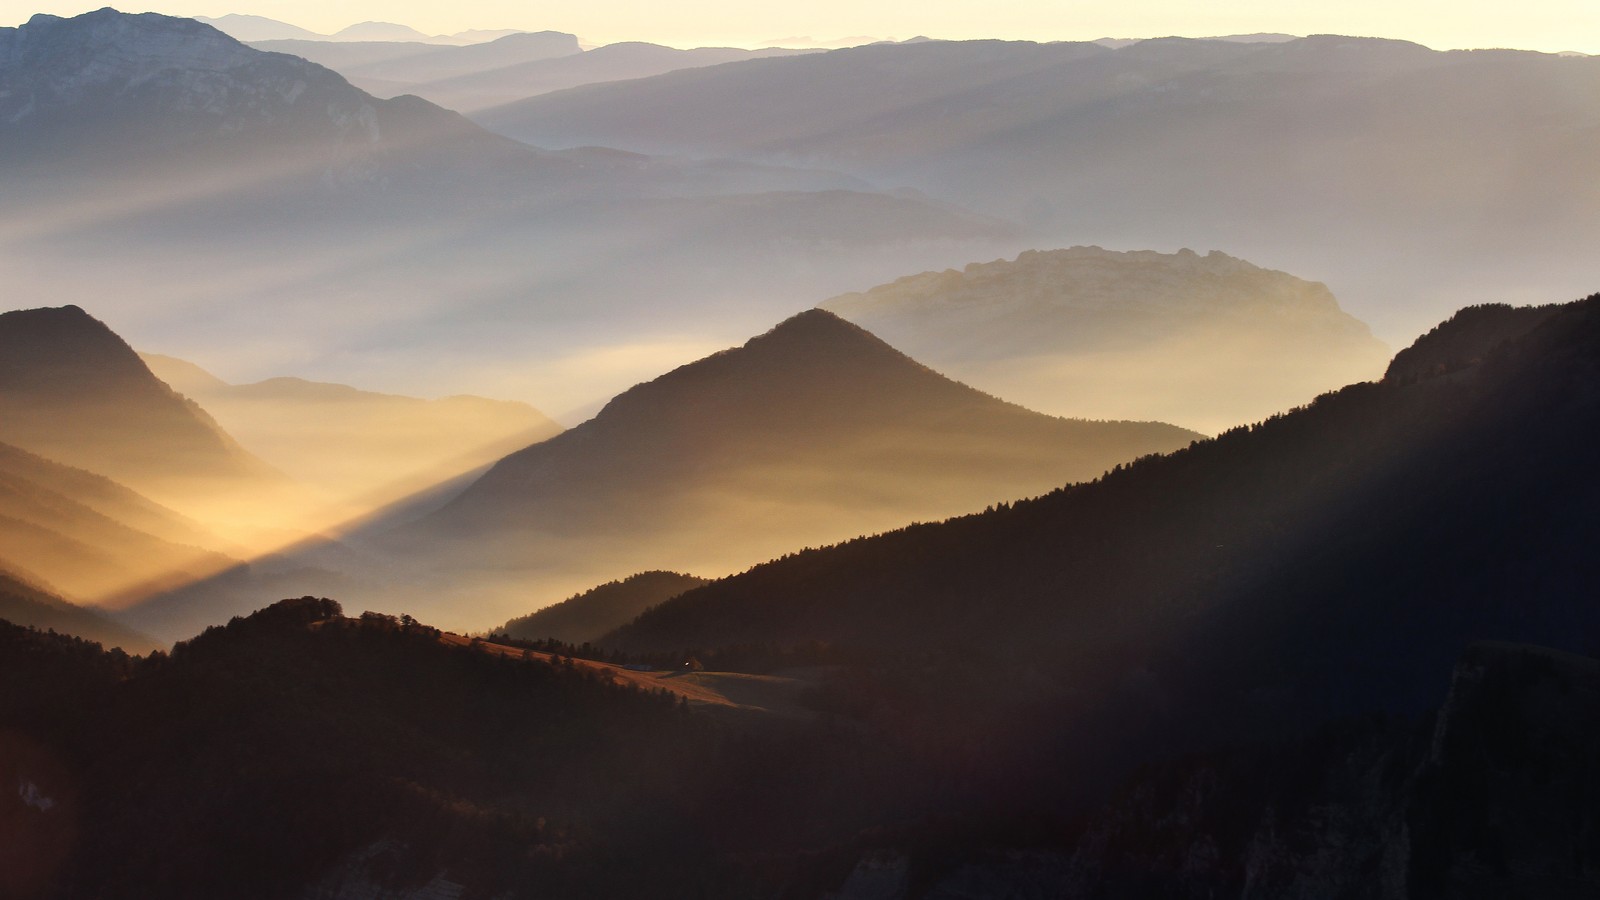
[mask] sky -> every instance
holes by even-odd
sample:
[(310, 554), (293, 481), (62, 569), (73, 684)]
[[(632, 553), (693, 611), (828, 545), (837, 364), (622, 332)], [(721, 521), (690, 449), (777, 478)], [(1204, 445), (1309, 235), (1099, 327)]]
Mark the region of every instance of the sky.
[[(1103, 37), (1207, 36), (1259, 32), (1351, 34), (1412, 40), (1437, 49), (1505, 47), (1546, 51), (1600, 52), (1600, 0), (1279, 0), (1014, 0), (1001, 4), (928, 0), (808, 0), (804, 3), (768, 4), (739, 0), (547, 0), (537, 4), (519, 0), (466, 0), (452, 4), (407, 0), (174, 0), (174, 5), (147, 9), (119, 6), (123, 11), (215, 16), (233, 13), (261, 15), (327, 34), (362, 20), (396, 22), (430, 33), (447, 34), (474, 28), (570, 31), (591, 44), (640, 39), (682, 47), (717, 45), (756, 46), (785, 39), (808, 38), (821, 42), (850, 37), (901, 39), (919, 35), (948, 39), (1090, 40)], [(101, 6), (104, 0), (0, 0), (0, 25), (17, 25), (37, 11), (69, 16)]]

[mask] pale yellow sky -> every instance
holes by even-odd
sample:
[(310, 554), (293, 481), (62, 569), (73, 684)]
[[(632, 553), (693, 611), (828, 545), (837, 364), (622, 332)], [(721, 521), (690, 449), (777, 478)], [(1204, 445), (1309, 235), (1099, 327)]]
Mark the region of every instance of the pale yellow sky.
[[(1209, 0), (1016, 0), (994, 3), (893, 0), (820, 0), (778, 5), (736, 0), (549, 0), (536, 4), (520, 0), (472, 0), (451, 4), (410, 0), (177, 0), (178, 5), (153, 10), (172, 14), (218, 16), (231, 12), (261, 15), (328, 34), (356, 22), (376, 20), (403, 23), (428, 33), (507, 28), (568, 31), (593, 44), (638, 39), (678, 46), (730, 45), (755, 46), (774, 40), (806, 36), (822, 41), (855, 36), (901, 39), (921, 34), (944, 39), (996, 38), (1036, 40), (1089, 40), (1102, 37), (1202, 36), (1252, 32), (1331, 33), (1403, 38), (1439, 49), (1495, 47), (1600, 53), (1600, 0)], [(98, 7), (98, 3), (69, 0), (0, 0), (0, 24), (18, 24), (37, 11), (69, 16)]]

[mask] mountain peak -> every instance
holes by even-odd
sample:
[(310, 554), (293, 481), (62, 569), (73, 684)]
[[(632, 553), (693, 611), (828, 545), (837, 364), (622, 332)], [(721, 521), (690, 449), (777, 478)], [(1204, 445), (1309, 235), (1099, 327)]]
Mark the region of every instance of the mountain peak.
[(149, 374), (135, 352), (107, 326), (76, 305), (30, 309), (0, 313), (0, 386), (15, 390), (21, 382), (60, 383), (77, 380), (72, 376), (100, 379), (133, 378)]
[(0, 439), (46, 458), (121, 480), (142, 491), (173, 486), (206, 475), (261, 477), (266, 467), (245, 453), (199, 408), (156, 378), (135, 351), (106, 325), (77, 306), (12, 311), (0, 314)]

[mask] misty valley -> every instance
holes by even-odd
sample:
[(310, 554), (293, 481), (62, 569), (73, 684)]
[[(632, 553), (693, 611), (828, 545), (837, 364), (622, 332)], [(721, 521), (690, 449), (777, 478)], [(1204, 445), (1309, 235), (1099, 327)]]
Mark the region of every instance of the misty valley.
[(567, 32), (469, 29), (442, 35), (371, 21), (329, 35), (252, 14), (188, 18), (105, 9), (0, 28), (0, 770), (0, 899), (149, 897), (332, 900), (679, 897), (811, 900), (1593, 898), (1600, 890), (1600, 201), (1600, 57), (1515, 50), (1447, 50), (1386, 38), (1261, 33), (1199, 39), (810, 41), (748, 49), (589, 42)]

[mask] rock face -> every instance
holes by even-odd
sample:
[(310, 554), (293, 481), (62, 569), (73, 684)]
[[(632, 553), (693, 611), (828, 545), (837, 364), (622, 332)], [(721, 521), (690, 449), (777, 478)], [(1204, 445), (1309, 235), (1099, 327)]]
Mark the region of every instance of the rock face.
[(1379, 376), (1389, 353), (1364, 324), (1343, 311), (1327, 287), (1219, 253), (1113, 252), (1094, 246), (1022, 253), (1018, 258), (911, 276), (863, 292), (838, 296), (822, 306), (870, 330), (938, 369), (994, 393), (1055, 414), (1152, 418), (1212, 431), (1260, 418), (1306, 402), (1324, 391)]

